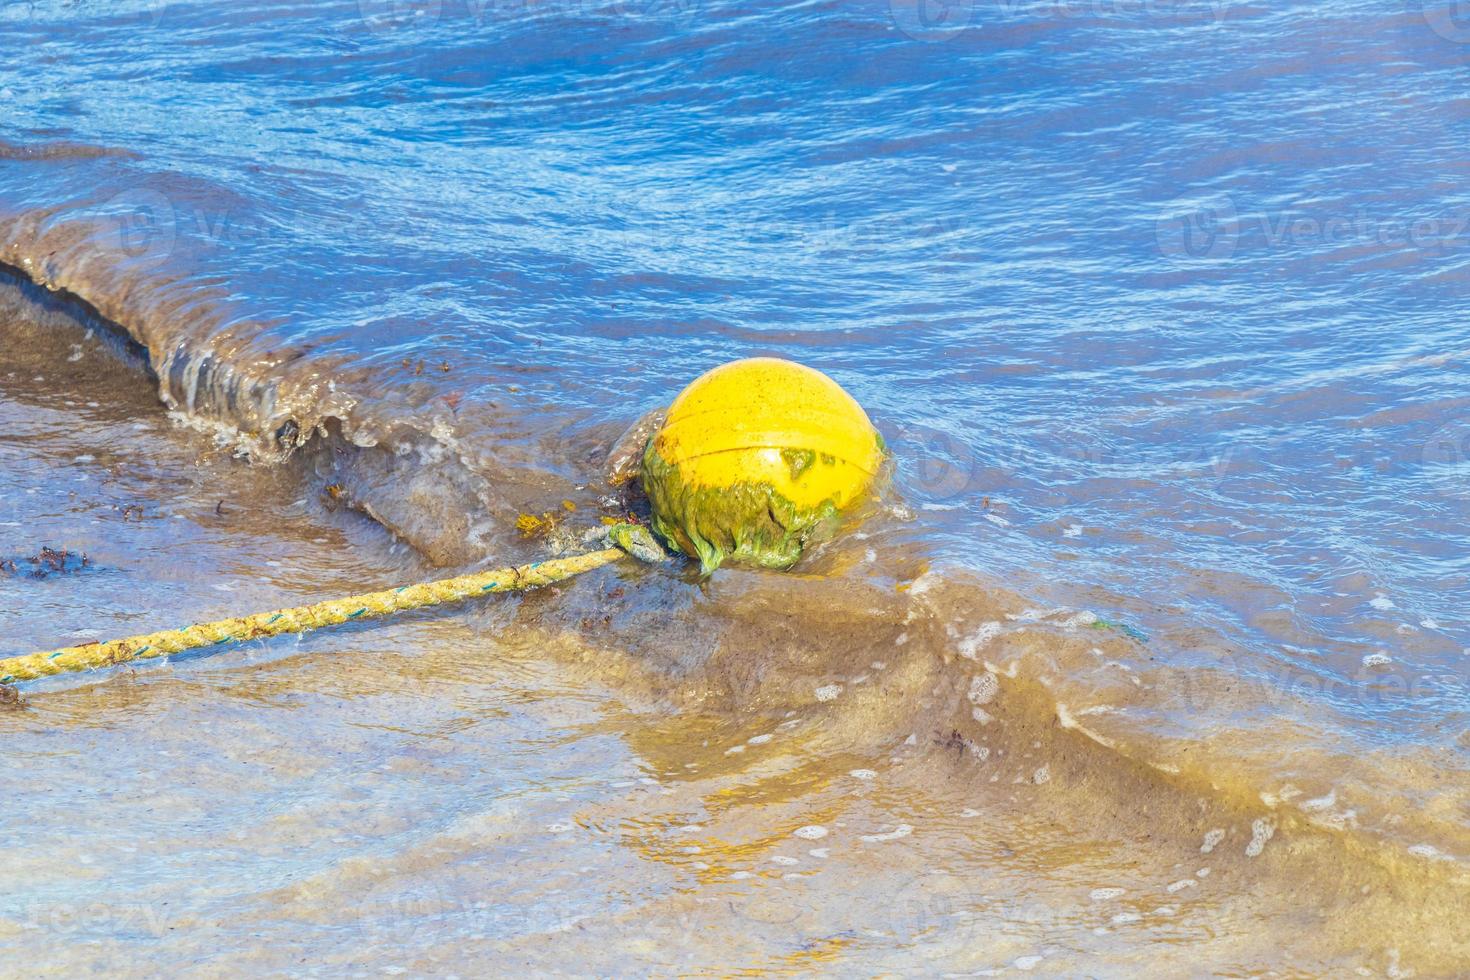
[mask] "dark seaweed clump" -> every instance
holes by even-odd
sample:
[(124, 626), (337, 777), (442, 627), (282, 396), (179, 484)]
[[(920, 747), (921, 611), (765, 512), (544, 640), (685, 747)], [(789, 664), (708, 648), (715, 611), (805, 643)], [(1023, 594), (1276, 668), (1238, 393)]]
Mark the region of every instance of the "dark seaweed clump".
[(87, 554), (44, 546), (32, 556), (13, 558), (0, 558), (0, 575), (20, 576), (32, 579), (42, 579), (61, 574), (77, 574), (94, 566)]

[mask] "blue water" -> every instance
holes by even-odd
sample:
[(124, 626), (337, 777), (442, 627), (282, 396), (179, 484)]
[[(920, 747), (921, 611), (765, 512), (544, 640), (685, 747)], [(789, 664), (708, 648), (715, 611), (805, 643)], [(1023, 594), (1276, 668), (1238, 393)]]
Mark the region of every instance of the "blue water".
[[(601, 455), (621, 430), (711, 365), (769, 353), (817, 365), (851, 389), (889, 438), (897, 462), (888, 504), (869, 532), (894, 553), (982, 571), (1041, 604), (1093, 608), (1150, 636), (1150, 658), (1217, 662), (1333, 713), (1340, 748), (1410, 745), (1464, 764), (1470, 634), (1470, 179), (1470, 22), (1456, 4), (1159, 2), (741, 3), (695, 0), (359, 3), (8, 3), (0, 12), (1, 259), (87, 299), (145, 342), (176, 405), (269, 440), (285, 422), (336, 421), (358, 445), (410, 446), (431, 464), (452, 459), (480, 480), (470, 557), (524, 547), (508, 529), (515, 514), (570, 498), (595, 507)], [(417, 485), (400, 472), (367, 487), (383, 512)], [(394, 526), (432, 550), (441, 521)]]

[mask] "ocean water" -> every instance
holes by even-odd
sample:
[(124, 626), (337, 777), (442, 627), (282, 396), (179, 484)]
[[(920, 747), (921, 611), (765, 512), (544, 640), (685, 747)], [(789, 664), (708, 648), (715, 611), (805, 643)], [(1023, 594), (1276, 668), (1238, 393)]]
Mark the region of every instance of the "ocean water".
[[(620, 567), (524, 599), (26, 688), (24, 708), (0, 712), (7, 849), (0, 858), (0, 942), (33, 970), (464, 974), (485, 966), (574, 973), (1161, 973), (1454, 975), (1470, 969), (1470, 364), (1469, 19), (1457, 3), (912, 0), (746, 4), (711, 0), (359, 0), (355, 3), (9, 2), (0, 8), (0, 559), (0, 628), (8, 655), (542, 556), (516, 517), (555, 512), (574, 528), (637, 506), (608, 482), (607, 459), (626, 429), (708, 367), (744, 355), (786, 356), (825, 370), (862, 401), (894, 451), (882, 496), (791, 573)], [(46, 545), (89, 555), (54, 574), (27, 559)]]

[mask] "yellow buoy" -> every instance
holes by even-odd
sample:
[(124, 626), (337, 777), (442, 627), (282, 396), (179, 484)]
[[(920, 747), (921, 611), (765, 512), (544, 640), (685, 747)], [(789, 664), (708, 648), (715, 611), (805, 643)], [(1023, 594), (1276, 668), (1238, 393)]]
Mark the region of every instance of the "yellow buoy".
[(730, 556), (770, 567), (785, 567), (796, 561), (810, 538), (832, 524), (838, 512), (868, 493), (885, 455), (882, 441), (862, 407), (835, 382), (817, 370), (779, 358), (751, 358), (719, 366), (696, 379), (675, 399), (661, 428), (651, 437), (643, 457), (642, 479), (652, 507), (654, 529), (673, 545), (701, 561), (707, 572)]

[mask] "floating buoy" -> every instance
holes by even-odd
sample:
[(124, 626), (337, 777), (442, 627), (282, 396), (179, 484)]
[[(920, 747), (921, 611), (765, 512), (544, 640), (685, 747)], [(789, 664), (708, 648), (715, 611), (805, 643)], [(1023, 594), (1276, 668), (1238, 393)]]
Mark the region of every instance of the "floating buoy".
[(751, 358), (716, 367), (691, 383), (672, 403), (664, 423), (647, 443), (640, 475), (652, 509), (654, 530), (674, 547), (699, 560), (707, 573), (729, 558), (784, 569), (796, 561), (808, 543), (832, 527), (842, 509), (867, 496), (885, 456), (882, 440), (861, 406), (831, 378), (810, 367), (778, 358)]

